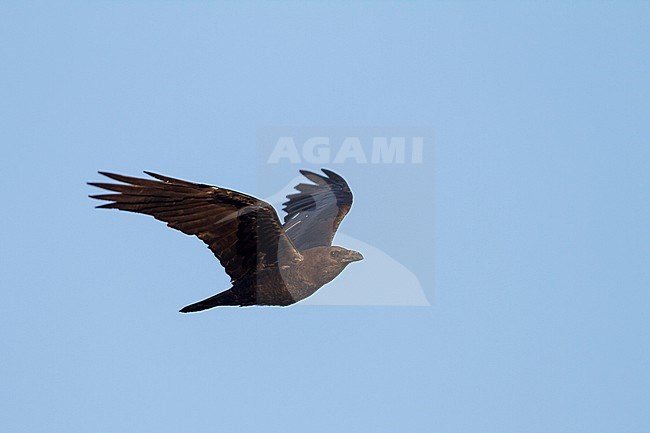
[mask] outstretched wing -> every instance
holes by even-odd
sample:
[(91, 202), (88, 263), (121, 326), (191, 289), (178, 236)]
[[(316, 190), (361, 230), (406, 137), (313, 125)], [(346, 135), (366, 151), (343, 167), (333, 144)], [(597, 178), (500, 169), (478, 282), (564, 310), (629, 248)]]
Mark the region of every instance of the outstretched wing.
[(352, 192), (344, 179), (339, 175), (327, 169), (321, 169), (325, 176), (304, 170), (300, 171), (304, 176), (313, 182), (313, 184), (300, 183), (294, 188), (300, 192), (287, 195), (288, 201), (284, 203), (283, 209), (287, 214), (284, 218), (284, 230), (294, 243), (297, 248), (302, 251), (313, 247), (330, 245), (341, 221), (349, 211), (353, 200)]
[(302, 257), (285, 233), (273, 207), (268, 203), (242, 193), (222, 188), (180, 180), (149, 172), (144, 172), (157, 180), (137, 178), (110, 173), (100, 172), (100, 174), (122, 183), (88, 183), (113, 192), (109, 194), (90, 195), (95, 199), (111, 201), (97, 208), (111, 208), (150, 215), (159, 220), (166, 222), (168, 226), (189, 235), (195, 235), (205, 242), (224, 267), (233, 283), (265, 267), (277, 266), (278, 262), (299, 261)]

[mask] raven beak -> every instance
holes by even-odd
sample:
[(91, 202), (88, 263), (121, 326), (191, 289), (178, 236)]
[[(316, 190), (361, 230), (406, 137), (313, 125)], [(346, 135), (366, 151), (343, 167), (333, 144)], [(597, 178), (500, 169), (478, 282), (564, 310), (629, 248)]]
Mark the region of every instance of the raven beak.
[(354, 262), (362, 260), (364, 258), (362, 254), (356, 251), (354, 251), (350, 250), (347, 255), (346, 260), (349, 262)]

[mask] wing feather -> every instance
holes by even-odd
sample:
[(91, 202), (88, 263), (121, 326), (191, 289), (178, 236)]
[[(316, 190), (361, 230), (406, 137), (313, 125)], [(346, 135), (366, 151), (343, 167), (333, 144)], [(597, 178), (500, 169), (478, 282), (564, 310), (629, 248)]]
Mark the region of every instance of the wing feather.
[(288, 195), (283, 209), (287, 214), (284, 218), (284, 230), (300, 252), (313, 247), (330, 245), (341, 222), (350, 209), (353, 199), (352, 193), (346, 181), (339, 175), (327, 169), (321, 169), (325, 176), (305, 170), (300, 170), (300, 173), (313, 183), (300, 183), (294, 187), (299, 192)]
[(301, 260), (302, 257), (285, 232), (274, 209), (270, 204), (245, 194), (223, 188), (189, 182), (150, 172), (144, 172), (156, 180), (144, 179), (106, 172), (99, 173), (120, 183), (91, 182), (90, 185), (107, 190), (112, 193), (91, 195), (91, 198), (110, 202), (96, 207), (101, 208), (111, 208), (150, 215), (159, 220), (166, 222), (168, 226), (189, 235), (195, 235), (205, 243), (222, 264), (233, 283), (264, 268), (277, 267), (280, 262)]

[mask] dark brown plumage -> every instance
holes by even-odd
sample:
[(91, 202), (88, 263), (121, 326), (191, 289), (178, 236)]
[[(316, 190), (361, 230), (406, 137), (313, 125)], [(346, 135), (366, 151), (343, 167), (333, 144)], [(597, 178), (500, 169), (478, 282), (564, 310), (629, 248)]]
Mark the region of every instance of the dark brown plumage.
[(103, 172), (101, 174), (120, 183), (102, 183), (92, 182), (88, 184), (113, 192), (108, 194), (90, 195), (95, 199), (110, 201), (97, 208), (111, 208), (150, 215), (185, 234), (197, 236), (209, 246), (231, 279), (231, 288), (207, 299), (184, 307), (181, 312), (199, 311), (217, 306), (290, 305), (307, 297), (334, 278), (350, 263), (364, 258), (360, 253), (331, 245), (335, 232), (352, 205), (352, 194), (344, 178), (323, 168), (324, 176), (306, 170), (300, 172), (314, 183), (296, 185), (297, 193), (289, 195), (283, 207), (287, 214), (283, 226), (273, 207), (265, 201), (228, 189), (185, 181), (149, 172), (144, 172), (155, 179), (144, 179)]

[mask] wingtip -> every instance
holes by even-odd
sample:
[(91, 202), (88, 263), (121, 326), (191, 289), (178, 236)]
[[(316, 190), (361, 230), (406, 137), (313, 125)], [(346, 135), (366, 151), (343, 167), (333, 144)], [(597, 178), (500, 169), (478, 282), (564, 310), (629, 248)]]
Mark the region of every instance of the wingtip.
[(308, 170), (304, 169), (300, 169), (299, 171), (302, 175), (307, 176), (310, 174), (314, 175), (318, 175), (318, 174)]
[(321, 168), (321, 170), (329, 179), (337, 181), (344, 181), (343, 177), (329, 169), (325, 168)]
[(109, 179), (120, 182), (129, 184), (130, 183), (137, 180), (137, 179), (124, 175), (121, 174), (104, 171), (98, 171), (99, 174), (109, 178)]
[(145, 170), (144, 173), (151, 177), (152, 177), (159, 181), (166, 183), (174, 184), (180, 186), (191, 186), (193, 187), (197, 185), (192, 182), (160, 174), (150, 171)]
[(116, 205), (116, 203), (112, 202), (111, 203), (107, 203), (95, 206), (96, 209), (112, 209), (117, 208)]
[(90, 194), (92, 195), (88, 195), (88, 197), (94, 199), (99, 200), (110, 201), (114, 201), (114, 198), (115, 194)]
[(303, 170), (299, 170), (302, 175), (312, 182), (318, 185), (327, 184), (328, 182), (328, 178), (318, 173), (307, 170), (301, 169)]
[(150, 177), (156, 179), (157, 181), (168, 182), (169, 182), (168, 178), (167, 177), (157, 173), (151, 171), (145, 170), (143, 170), (143, 174), (144, 173)]

